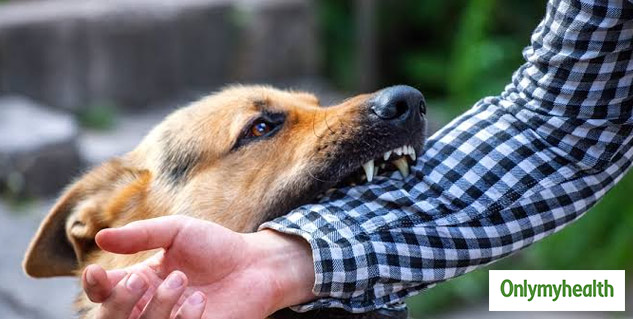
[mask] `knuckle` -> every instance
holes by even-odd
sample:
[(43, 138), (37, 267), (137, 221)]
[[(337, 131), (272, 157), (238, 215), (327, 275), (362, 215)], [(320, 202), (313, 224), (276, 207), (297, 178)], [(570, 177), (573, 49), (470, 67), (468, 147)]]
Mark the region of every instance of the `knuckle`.
[(155, 303), (157, 304), (157, 308), (166, 308), (173, 302), (177, 299), (178, 295), (171, 293), (167, 292), (165, 288), (161, 288), (163, 289), (158, 289), (156, 295), (152, 298), (155, 299)]

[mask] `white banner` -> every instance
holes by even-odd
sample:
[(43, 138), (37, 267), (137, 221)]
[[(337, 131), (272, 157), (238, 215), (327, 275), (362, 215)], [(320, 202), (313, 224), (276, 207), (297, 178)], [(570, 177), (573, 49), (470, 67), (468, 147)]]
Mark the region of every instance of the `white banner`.
[(625, 270), (490, 270), (489, 275), (489, 311), (625, 311)]

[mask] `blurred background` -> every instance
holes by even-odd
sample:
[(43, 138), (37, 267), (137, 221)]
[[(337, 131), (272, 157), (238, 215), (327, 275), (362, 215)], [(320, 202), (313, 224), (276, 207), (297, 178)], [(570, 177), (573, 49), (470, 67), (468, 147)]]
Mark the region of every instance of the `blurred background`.
[[(529, 42), (530, 33), (545, 13), (545, 0), (400, 0), (396, 1), (360, 0), (166, 0), (88, 0), (0, 0), (0, 240), (4, 245), (0, 252), (0, 318), (71, 318), (70, 304), (77, 289), (74, 279), (31, 280), (22, 275), (20, 260), (32, 235), (64, 185), (92, 165), (132, 149), (152, 126), (175, 108), (231, 83), (263, 83), (315, 92), (326, 105), (348, 96), (396, 84), (407, 84), (418, 88), (427, 96), (431, 128), (436, 130), (484, 96), (498, 94), (522, 61), (521, 51)], [(560, 232), (503, 261), (438, 286), (408, 300), (412, 318), (633, 318), (633, 289), (628, 289), (627, 313), (488, 313), (487, 308), (488, 269), (633, 269), (633, 174), (627, 175), (587, 216)]]

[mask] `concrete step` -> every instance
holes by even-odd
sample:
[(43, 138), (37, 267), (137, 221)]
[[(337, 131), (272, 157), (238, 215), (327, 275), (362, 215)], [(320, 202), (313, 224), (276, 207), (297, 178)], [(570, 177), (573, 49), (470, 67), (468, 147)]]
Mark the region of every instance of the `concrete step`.
[(58, 110), (53, 110), (24, 97), (14, 96), (0, 97), (0, 193), (7, 193), (14, 196), (43, 196), (55, 194), (70, 181), (72, 176), (79, 172), (82, 166), (77, 143), (79, 129), (72, 115)]

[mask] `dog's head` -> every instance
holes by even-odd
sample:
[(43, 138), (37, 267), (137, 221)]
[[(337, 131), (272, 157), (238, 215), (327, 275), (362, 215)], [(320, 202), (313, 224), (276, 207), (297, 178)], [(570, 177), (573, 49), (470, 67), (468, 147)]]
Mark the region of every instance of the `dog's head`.
[(330, 188), (374, 179), (378, 173), (399, 170), (405, 177), (408, 173), (408, 165), (422, 149), (426, 121), (424, 98), (419, 91), (407, 86), (395, 86), (374, 93), (353, 97), (336, 106), (322, 107), (314, 96), (306, 93), (283, 91), (261, 86), (240, 86), (229, 88), (176, 111), (151, 131), (137, 148), (124, 156), (111, 160), (87, 173), (67, 189), (42, 224), (27, 253), (24, 266), (27, 273), (35, 277), (73, 275), (97, 249), (93, 238), (100, 229), (123, 225), (131, 221), (172, 214), (184, 214), (214, 221), (237, 231), (253, 231), (261, 223), (283, 214), (296, 207), (314, 200)]

